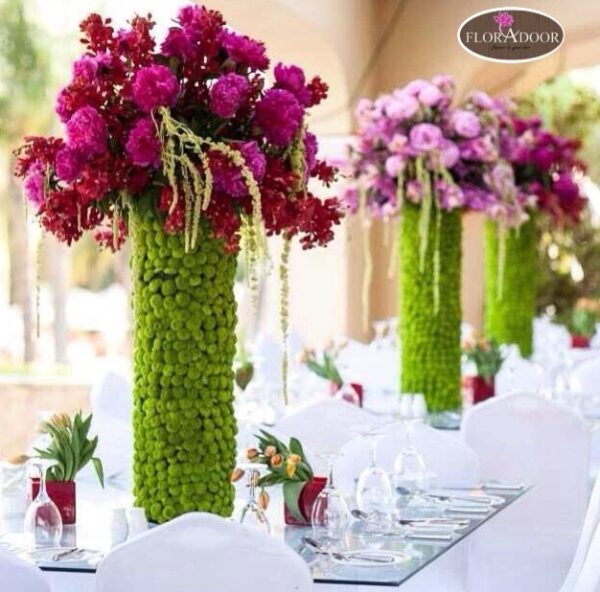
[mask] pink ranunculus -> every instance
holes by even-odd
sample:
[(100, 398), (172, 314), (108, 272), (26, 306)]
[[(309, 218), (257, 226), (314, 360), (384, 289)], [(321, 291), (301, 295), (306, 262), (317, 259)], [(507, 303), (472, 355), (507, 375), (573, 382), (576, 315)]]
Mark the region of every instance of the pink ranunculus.
[(157, 136), (155, 124), (150, 117), (145, 117), (138, 120), (129, 133), (125, 148), (127, 153), (131, 158), (133, 163), (139, 166), (152, 166), (156, 168), (160, 165), (160, 150), (161, 146)]
[(481, 124), (477, 115), (469, 111), (459, 109), (453, 113), (450, 119), (450, 125), (458, 135), (467, 138), (473, 138), (479, 135), (481, 131)]
[(428, 107), (433, 107), (440, 103), (444, 96), (438, 87), (431, 83), (427, 83), (418, 93), (418, 99), (420, 103)]
[(455, 166), (459, 159), (460, 155), (459, 149), (455, 143), (450, 140), (444, 140), (441, 145), (440, 149), (441, 163), (444, 168), (449, 169)]
[(168, 67), (161, 65), (152, 65), (140, 69), (136, 74), (133, 81), (132, 87), (133, 101), (144, 111), (149, 113), (154, 109), (158, 107), (171, 107), (175, 105), (179, 91), (179, 83), (176, 77)]
[(74, 181), (79, 175), (85, 163), (85, 158), (79, 150), (71, 148), (70, 146), (65, 146), (56, 154), (55, 161), (55, 170), (58, 177), (63, 181), (70, 183)]
[(277, 146), (285, 146), (290, 144), (301, 125), (303, 116), (303, 109), (294, 95), (288, 91), (281, 89), (269, 89), (256, 106), (255, 121), (258, 126), (262, 128), (267, 139)]
[(409, 119), (417, 113), (419, 109), (419, 103), (416, 98), (406, 93), (398, 93), (391, 96), (385, 107), (385, 111), (388, 116), (399, 121)]
[(385, 162), (385, 168), (386, 172), (390, 177), (395, 178), (399, 175), (400, 172), (404, 169), (405, 163), (404, 159), (398, 155), (392, 155), (387, 158)]
[(103, 152), (107, 148), (108, 134), (106, 123), (98, 111), (92, 107), (88, 106), (79, 109), (72, 115), (66, 125), (67, 142), (70, 148), (77, 150), (85, 160)]
[(423, 153), (436, 150), (441, 146), (443, 138), (440, 128), (436, 125), (428, 123), (421, 123), (412, 127), (409, 134), (411, 147), (417, 152)]
[(210, 90), (210, 109), (221, 118), (230, 118), (234, 117), (240, 107), (246, 99), (250, 86), (249, 82), (245, 77), (235, 73), (229, 73), (219, 77)]

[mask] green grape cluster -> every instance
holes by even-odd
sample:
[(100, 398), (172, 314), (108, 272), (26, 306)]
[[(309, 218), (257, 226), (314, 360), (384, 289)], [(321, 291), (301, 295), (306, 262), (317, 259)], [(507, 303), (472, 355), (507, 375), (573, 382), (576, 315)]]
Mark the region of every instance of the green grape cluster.
[(236, 263), (235, 257), (225, 252), (221, 241), (214, 238), (206, 224), (200, 224), (197, 248), (185, 254), (183, 234), (166, 235), (157, 217), (149, 212), (132, 214), (130, 224), (133, 237), (132, 260), (134, 327), (134, 492), (137, 505), (144, 507), (149, 520), (163, 523), (185, 512), (202, 511), (228, 516), (232, 513), (234, 492), (229, 478), (234, 467), (236, 427), (233, 404), (233, 377), (232, 364), (235, 352), (236, 305), (233, 292)]
[[(489, 220), (486, 224), (485, 251), (485, 331), (487, 336), (495, 339), (498, 343), (517, 344), (523, 356), (528, 357), (532, 354), (533, 342), (533, 324), (538, 272), (538, 262), (537, 251), (538, 235), (536, 222), (534, 217), (519, 228), (507, 231), (505, 239), (505, 254), (503, 264), (498, 261), (500, 248), (497, 225)], [(501, 291), (499, 287), (500, 273), (503, 273)]]
[[(420, 236), (419, 231), (420, 208), (413, 204), (404, 203), (401, 224), (399, 289), (400, 297), (400, 320), (399, 327), (402, 353), (401, 368), (401, 392), (424, 393), (429, 411), (436, 412), (460, 408), (461, 404), (460, 377), (460, 364), (461, 352), (460, 343), (461, 307), (460, 292), (461, 288), (462, 230), (461, 214), (457, 211), (433, 213), (429, 229), (424, 267), (420, 268), (419, 253)], [(439, 305), (437, 311), (435, 304), (434, 274), (436, 250), (439, 257)], [(433, 221), (436, 215), (440, 215), (439, 236), (437, 224)]]

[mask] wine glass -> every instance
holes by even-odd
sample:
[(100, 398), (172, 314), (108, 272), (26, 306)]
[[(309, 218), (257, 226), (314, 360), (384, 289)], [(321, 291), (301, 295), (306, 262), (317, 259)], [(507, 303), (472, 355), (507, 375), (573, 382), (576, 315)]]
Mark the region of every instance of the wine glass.
[(388, 320), (378, 320), (373, 322), (373, 327), (375, 336), (371, 344), (377, 349), (383, 349), (385, 344), (385, 334), (388, 327)]
[(314, 502), (311, 514), (311, 520), (314, 538), (321, 544), (324, 550), (332, 551), (340, 548), (343, 543), (350, 520), (349, 510), (343, 495), (334, 485), (333, 474), (333, 464), (338, 455), (331, 453), (318, 455), (328, 463), (328, 479), (325, 487), (319, 494)]
[(258, 503), (256, 496), (256, 490), (260, 477), (260, 468), (265, 468), (265, 466), (258, 463), (247, 464), (242, 467), (246, 470), (248, 477), (247, 483), (248, 491), (248, 499), (241, 513), (239, 522), (251, 527), (265, 532), (270, 534), (270, 525), (265, 513)]
[(42, 548), (52, 548), (60, 546), (63, 527), (62, 519), (59, 510), (47, 493), (46, 484), (46, 474), (50, 464), (46, 461), (36, 460), (32, 465), (39, 473), (39, 491), (28, 507), (24, 519), (24, 533), (27, 546), (31, 550)]
[(394, 461), (393, 484), (396, 494), (396, 507), (399, 512), (413, 503), (418, 500), (417, 494), (422, 490), (427, 478), (427, 472), (425, 462), (422, 456), (413, 443), (412, 432), (414, 421), (404, 421), (405, 444)]
[(389, 527), (391, 506), (393, 497), (391, 481), (387, 473), (377, 462), (377, 444), (382, 434), (378, 432), (369, 432), (362, 436), (370, 442), (371, 456), (371, 463), (360, 473), (356, 488), (356, 498), (358, 509), (367, 514), (369, 523), (377, 528), (384, 528)]

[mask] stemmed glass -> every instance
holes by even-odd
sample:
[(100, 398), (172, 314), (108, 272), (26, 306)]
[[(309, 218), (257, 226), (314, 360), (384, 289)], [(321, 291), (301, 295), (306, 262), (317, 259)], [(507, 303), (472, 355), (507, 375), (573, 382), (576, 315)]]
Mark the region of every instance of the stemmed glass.
[(313, 505), (311, 516), (311, 520), (314, 538), (319, 542), (324, 550), (329, 551), (338, 550), (343, 543), (350, 521), (350, 513), (343, 495), (334, 485), (333, 474), (334, 461), (339, 455), (332, 453), (318, 455), (328, 463), (328, 479), (326, 485), (317, 497)]
[(270, 533), (270, 525), (265, 513), (258, 503), (256, 496), (256, 490), (260, 477), (260, 467), (265, 468), (265, 466), (257, 463), (243, 465), (248, 477), (247, 483), (248, 491), (248, 499), (241, 513), (239, 522), (251, 527), (265, 532)]
[(385, 345), (385, 334), (388, 327), (388, 323), (387, 320), (378, 320), (373, 322), (373, 327), (375, 335), (372, 344), (376, 349), (383, 349)]
[(28, 507), (24, 519), (24, 533), (27, 545), (30, 550), (59, 547), (61, 541), (63, 526), (61, 515), (57, 507), (47, 493), (46, 484), (46, 473), (50, 465), (47, 461), (37, 460), (31, 465), (39, 472), (39, 491)]
[(391, 505), (393, 497), (391, 481), (387, 473), (377, 462), (377, 444), (382, 434), (376, 431), (364, 433), (364, 438), (370, 440), (371, 462), (361, 473), (358, 480), (356, 490), (356, 498), (358, 509), (367, 514), (369, 523), (377, 528), (385, 528), (389, 526)]

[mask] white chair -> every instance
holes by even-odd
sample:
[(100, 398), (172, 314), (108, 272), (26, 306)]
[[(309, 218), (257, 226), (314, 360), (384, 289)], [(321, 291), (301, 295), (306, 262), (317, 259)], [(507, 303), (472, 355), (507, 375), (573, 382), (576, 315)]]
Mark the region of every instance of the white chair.
[[(114, 371), (108, 371), (93, 386), (90, 393), (90, 406), (93, 413), (92, 430), (99, 438), (96, 454), (102, 460), (106, 477), (124, 476), (127, 481), (131, 478), (133, 453), (133, 439), (132, 416), (133, 404), (132, 389), (128, 379), (121, 374)], [(96, 480), (89, 466), (82, 473), (82, 478), (89, 481)]]
[(529, 392), (536, 393), (543, 387), (544, 375), (543, 368), (537, 364), (524, 359), (517, 355), (511, 354), (504, 362), (500, 370), (495, 377), (495, 391), (497, 396), (501, 396), (517, 392)]
[(571, 592), (599, 592), (600, 588), (600, 526), (598, 526), (595, 531), (584, 562), (576, 582), (572, 588), (568, 589)]
[[(424, 424), (418, 424), (412, 428), (411, 437), (412, 442), (422, 455), (427, 469), (436, 475), (436, 486), (468, 488), (476, 486), (480, 482), (479, 465), (476, 455), (461, 439), (432, 428)], [(440, 582), (444, 582), (443, 592), (461, 592), (465, 590), (467, 561), (468, 540), (451, 550), (438, 560), (429, 570), (425, 569), (405, 584), (407, 591), (426, 592), (439, 589)], [(371, 443), (359, 436), (344, 446), (334, 468), (334, 479), (338, 488), (347, 496), (353, 496), (359, 475), (371, 460)], [(377, 444), (377, 461), (387, 473), (392, 473), (396, 456), (406, 444), (406, 435), (402, 423), (395, 423), (382, 428), (382, 435)]]
[(50, 586), (46, 581), (40, 569), (7, 551), (0, 549), (0, 590), (8, 592), (50, 592)]
[(587, 497), (587, 478), (589, 463), (589, 433), (582, 419), (576, 415), (539, 396), (519, 393), (506, 397), (491, 399), (471, 408), (464, 418), (462, 432), (466, 442), (479, 457), (482, 480), (500, 479), (509, 482), (524, 482), (532, 486), (530, 491), (474, 535), (469, 562), (469, 591), (504, 592), (546, 592), (559, 589), (570, 565), (583, 521)]
[[(581, 535), (577, 547), (574, 558), (566, 578), (559, 592), (574, 592), (587, 557), (593, 539), (600, 523), (600, 473), (598, 473), (588, 507)], [(600, 569), (600, 561), (598, 565)]]
[(311, 574), (305, 562), (283, 542), (269, 535), (210, 514), (189, 513), (152, 530), (114, 549), (98, 566), (96, 592), (229, 592), (239, 590), (250, 592), (310, 592), (313, 588)]
[(571, 390), (600, 398), (600, 351), (597, 356), (591, 359), (587, 360), (575, 365), (571, 372), (569, 383)]
[(354, 405), (335, 399), (320, 401), (279, 420), (275, 425), (272, 431), (281, 439), (286, 440), (293, 436), (299, 439), (305, 447), (314, 454), (337, 452), (348, 442), (360, 433), (381, 424), (384, 420)]

